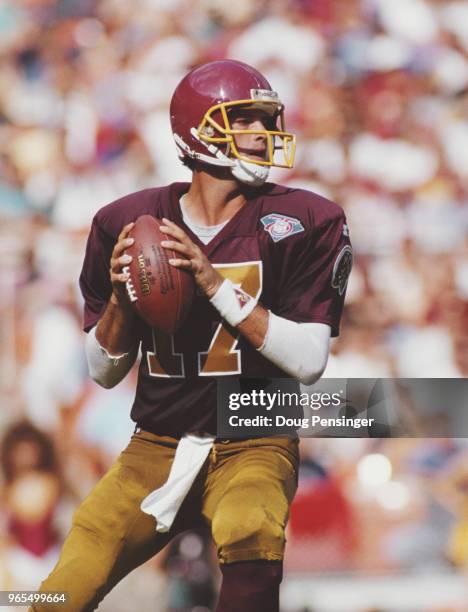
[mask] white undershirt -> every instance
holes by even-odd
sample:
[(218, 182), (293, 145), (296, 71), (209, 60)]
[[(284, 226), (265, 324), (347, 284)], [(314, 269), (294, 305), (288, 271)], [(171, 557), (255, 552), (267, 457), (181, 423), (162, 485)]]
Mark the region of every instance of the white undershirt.
[(185, 224), (204, 244), (208, 244), (219, 232), (227, 223), (230, 220), (227, 220), (219, 224), (210, 226), (206, 226), (197, 224), (190, 218), (188, 214), (184, 203), (185, 193), (180, 199), (180, 206), (182, 214), (182, 218)]

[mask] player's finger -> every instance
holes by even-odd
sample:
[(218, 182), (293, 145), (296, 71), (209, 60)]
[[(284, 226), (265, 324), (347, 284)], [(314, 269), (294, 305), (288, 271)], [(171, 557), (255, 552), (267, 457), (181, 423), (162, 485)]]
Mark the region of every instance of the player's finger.
[(135, 224), (133, 223), (135, 222), (131, 222), (123, 227), (118, 237), (117, 241), (119, 242), (123, 239), (126, 238), (129, 232)]
[(118, 268), (121, 268), (131, 263), (132, 259), (131, 255), (125, 254), (116, 259), (116, 264)]
[(111, 270), (111, 272), (115, 273), (119, 273), (122, 269), (125, 266), (130, 264), (132, 260), (131, 256), (127, 254), (121, 255), (123, 256), (111, 258), (110, 266)]
[(165, 217), (162, 218), (163, 223), (170, 227), (181, 229), (176, 223), (172, 221)]
[(124, 272), (119, 273), (111, 272), (111, 283), (116, 283), (120, 282), (124, 283), (128, 281), (129, 279), (129, 273), (128, 271)]
[(190, 260), (186, 259), (170, 258), (169, 263), (173, 266), (177, 268), (183, 268), (189, 270), (192, 268), (192, 263)]
[(132, 238), (125, 238), (123, 239), (118, 241), (114, 247), (112, 255), (114, 259), (118, 258), (125, 249), (129, 247), (134, 243), (134, 239)]
[(178, 226), (174, 223), (163, 217), (163, 221), (165, 225), (161, 225), (160, 228), (163, 233), (169, 234), (182, 242), (186, 244), (190, 244), (192, 242), (185, 232)]
[(166, 240), (161, 242), (161, 245), (165, 248), (169, 249), (174, 250), (189, 257), (191, 253), (190, 252), (190, 248), (186, 245), (180, 242)]

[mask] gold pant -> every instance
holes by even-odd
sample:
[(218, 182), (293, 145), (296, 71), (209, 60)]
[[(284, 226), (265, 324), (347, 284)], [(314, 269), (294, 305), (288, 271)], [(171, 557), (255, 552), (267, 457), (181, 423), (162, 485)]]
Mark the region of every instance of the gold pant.
[(41, 591), (67, 591), (69, 603), (58, 606), (33, 606), (34, 611), (93, 611), (103, 598), (124, 576), (157, 553), (176, 535), (184, 530), (210, 525), (220, 563), (253, 560), (282, 560), (285, 543), (285, 531), (289, 510), (297, 485), (298, 443), (296, 439), (277, 437), (215, 443), (214, 447), (184, 502), (169, 533), (163, 534), (155, 532), (155, 519), (140, 510), (140, 503), (149, 492), (163, 484), (167, 480), (178, 440), (141, 431), (132, 436), (131, 442), (77, 510), (57, 565), (40, 587)]

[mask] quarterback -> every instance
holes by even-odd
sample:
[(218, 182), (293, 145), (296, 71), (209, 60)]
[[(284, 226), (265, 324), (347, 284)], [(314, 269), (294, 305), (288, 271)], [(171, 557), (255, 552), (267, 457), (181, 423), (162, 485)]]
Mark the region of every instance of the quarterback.
[[(147, 189), (126, 196), (102, 208), (93, 219), (80, 280), (85, 305), (84, 322), (88, 363), (92, 378), (104, 387), (113, 387), (128, 373), (141, 347), (142, 356), (131, 416), (137, 426), (128, 446), (76, 512), (57, 565), (41, 586), (42, 591), (67, 591), (69, 599), (63, 610), (92, 611), (120, 579), (161, 550), (175, 535), (189, 528), (210, 527), (223, 578), (217, 608), (218, 612), (278, 612), (286, 522), (297, 484), (298, 440), (290, 436), (229, 440), (216, 437), (216, 385), (220, 377), (257, 378), (294, 378), (308, 385), (321, 377), (327, 361), (330, 336), (337, 336), (352, 256), (345, 216), (339, 206), (313, 193), (267, 182), (270, 166), (292, 168), (296, 138), (286, 130), (281, 99), (256, 69), (237, 61), (225, 60), (206, 64), (192, 70), (175, 89), (170, 108), (171, 125), (179, 157), (193, 172), (192, 182)], [(198, 289), (188, 316), (173, 337), (151, 328), (135, 315), (127, 297), (129, 233), (135, 221), (145, 213), (163, 220), (164, 246), (177, 252), (170, 263), (191, 273)]]

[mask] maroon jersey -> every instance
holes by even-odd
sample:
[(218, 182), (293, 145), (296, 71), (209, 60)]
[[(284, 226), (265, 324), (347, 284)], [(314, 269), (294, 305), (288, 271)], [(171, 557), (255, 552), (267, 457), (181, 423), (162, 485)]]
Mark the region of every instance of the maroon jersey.
[[(182, 221), (179, 199), (189, 188), (189, 183), (176, 183), (166, 187), (148, 189), (126, 196), (101, 209), (94, 218), (88, 242), (80, 282), (85, 302), (84, 328), (87, 332), (99, 321), (113, 290), (109, 278), (110, 256), (122, 227), (144, 214), (168, 218), (178, 224), (202, 250), (221, 274), (237, 284), (275, 314), (297, 322), (316, 322), (329, 324), (333, 336), (338, 335), (347, 279), (351, 267), (352, 255), (344, 213), (339, 206), (314, 193), (268, 183), (256, 192), (207, 245), (203, 244)], [(197, 295), (185, 323), (173, 338), (139, 321), (136, 341), (141, 341), (142, 354), (135, 400), (131, 416), (141, 427), (162, 435), (179, 436), (188, 431), (202, 430), (216, 433), (216, 377), (231, 376), (251, 378), (285, 378), (290, 377), (266, 359), (247, 341), (226, 323), (204, 295)]]

